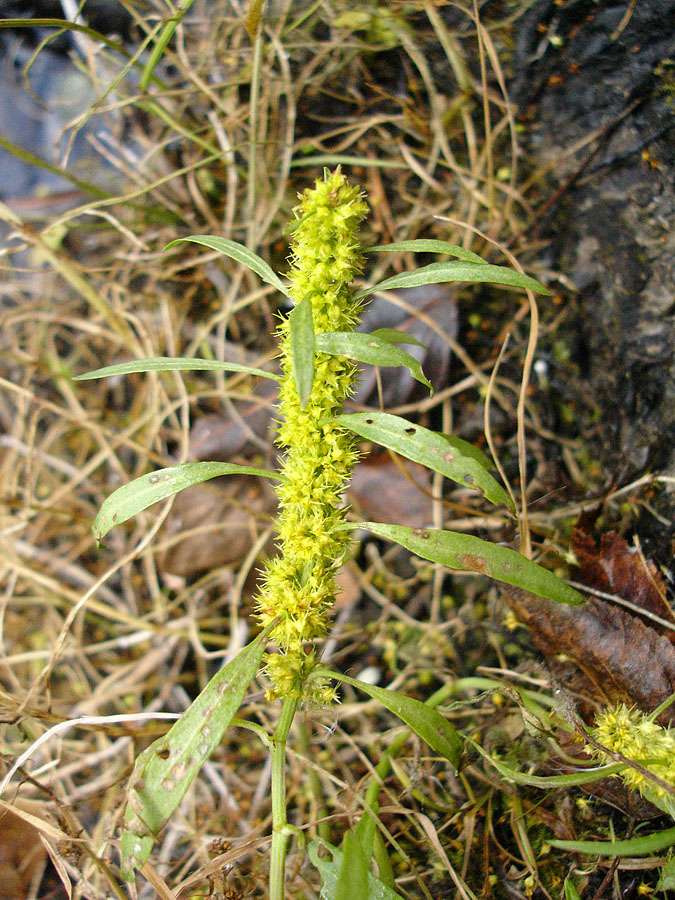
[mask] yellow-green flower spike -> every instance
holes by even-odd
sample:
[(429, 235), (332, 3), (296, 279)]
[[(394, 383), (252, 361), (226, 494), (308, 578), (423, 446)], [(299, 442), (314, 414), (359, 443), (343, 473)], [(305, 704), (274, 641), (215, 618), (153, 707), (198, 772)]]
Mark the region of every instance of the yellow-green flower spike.
[[(329, 702), (333, 695), (328, 683), (312, 674), (317, 664), (311, 642), (325, 634), (336, 591), (334, 576), (348, 543), (348, 533), (335, 528), (343, 522), (342, 496), (358, 455), (352, 437), (344, 428), (328, 420), (339, 413), (352, 390), (356, 369), (348, 359), (316, 353), (311, 396), (302, 409), (294, 380), (288, 318), (278, 328), (282, 374), (279, 399), (280, 424), (276, 442), (286, 451), (282, 469), (284, 478), (278, 489), (280, 512), (278, 524), (279, 555), (266, 564), (258, 607), (262, 625), (281, 619), (272, 634), (281, 652), (267, 656), (267, 670), (271, 681), (270, 698), (296, 696), (308, 701)], [(363, 267), (357, 228), (367, 212), (367, 205), (358, 189), (350, 185), (338, 168), (300, 195), (293, 232), (290, 280), (291, 294), (296, 304), (310, 297), (315, 333), (352, 330), (359, 319), (362, 302), (355, 302), (349, 285)]]
[[(610, 750), (617, 752), (648, 770), (663, 781), (675, 786), (675, 734), (669, 729), (661, 727), (648, 716), (636, 708), (629, 708), (622, 704), (617, 707), (607, 709), (597, 720), (591, 734), (597, 741)], [(675, 795), (668, 792), (665, 788), (649, 779), (647, 775), (635, 769), (626, 767), (620, 774), (622, 780), (659, 808), (675, 818)], [(613, 762), (612, 758), (598, 750), (594, 753), (604, 762)]]

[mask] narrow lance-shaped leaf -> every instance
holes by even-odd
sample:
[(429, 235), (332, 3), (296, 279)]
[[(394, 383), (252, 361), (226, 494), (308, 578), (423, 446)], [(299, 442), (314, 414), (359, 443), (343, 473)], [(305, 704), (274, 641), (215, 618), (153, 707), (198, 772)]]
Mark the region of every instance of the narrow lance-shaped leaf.
[(354, 900), (354, 898), (363, 898), (363, 900), (369, 900), (370, 895), (368, 889), (369, 860), (366, 855), (360, 841), (353, 831), (349, 830), (345, 833), (342, 847), (343, 855), (333, 898), (337, 900)]
[(416, 239), (368, 248), (367, 252), (424, 252), (450, 255), (465, 261), (483, 265), (488, 264), (479, 255), (458, 245), (440, 240), (430, 239)]
[(540, 776), (527, 774), (511, 767), (498, 759), (491, 756), (480, 744), (465, 736), (465, 740), (472, 745), (477, 752), (505, 778), (516, 783), (541, 788), (569, 787), (592, 783), (618, 773), (626, 768), (625, 764), (619, 763), (595, 767), (566, 775), (552, 776)]
[(472, 571), (518, 587), (553, 601), (574, 605), (584, 602), (583, 596), (552, 573), (513, 550), (490, 543), (474, 536), (451, 531), (432, 529), (414, 529), (410, 527), (371, 522), (352, 525), (399, 544), (424, 559), (444, 565), (451, 569)]
[(274, 287), (285, 295), (290, 297), (289, 289), (281, 281), (278, 276), (262, 258), (241, 244), (221, 237), (210, 235), (193, 235), (175, 240), (168, 244), (165, 249), (168, 249), (183, 241), (196, 243), (217, 251), (245, 265), (254, 272), (266, 283)]
[(484, 464), (485, 460), (476, 456), (476, 452), (467, 452), (465, 442), (450, 440), (443, 435), (417, 425), (401, 417), (386, 413), (370, 413), (343, 414), (335, 418), (337, 422), (367, 440), (373, 441), (394, 451), (404, 457), (438, 472), (454, 481), (482, 492), (486, 499), (495, 504), (503, 503), (512, 508), (513, 504), (507, 493), (489, 473)]
[(377, 335), (357, 332), (329, 332), (316, 335), (316, 349), (321, 352), (339, 356), (345, 356), (361, 362), (379, 366), (406, 366), (415, 380), (423, 384), (433, 393), (433, 387), (423, 374), (420, 363), (411, 355), (391, 342), (391, 340)]
[(111, 376), (150, 372), (179, 371), (222, 371), (253, 375), (279, 381), (279, 376), (274, 373), (234, 363), (197, 358), (156, 357), (129, 361), (105, 367), (76, 376), (73, 380), (80, 381), (98, 379)]
[(121, 846), (122, 854), (122, 876), (128, 880), (133, 879), (133, 869), (142, 867), (148, 858), (156, 836), (176, 809), (204, 763), (218, 745), (240, 706), (250, 683), (259, 667), (271, 625), (215, 675), (201, 693), (165, 735), (157, 740), (137, 758), (130, 782)]
[(581, 900), (581, 897), (578, 892), (576, 888), (568, 875), (565, 879), (563, 887), (564, 887), (565, 900)]
[(307, 406), (311, 392), (314, 378), (314, 364), (315, 336), (313, 323), (311, 299), (308, 295), (290, 313), (289, 322), (291, 353), (294, 380), (300, 404), (303, 409)]
[(439, 433), (445, 442), (456, 450), (462, 457), (472, 459), (480, 465), (484, 469), (488, 471), (495, 467), (492, 462), (480, 448), (454, 435), (443, 433)]
[(420, 285), (454, 282), (492, 283), (519, 289), (529, 289), (540, 294), (550, 294), (551, 292), (536, 280), (506, 267), (497, 266), (485, 263), (481, 264), (461, 261), (451, 261), (431, 264), (411, 271), (398, 274), (357, 294), (354, 299), (358, 300), (376, 292), (422, 286)]
[(382, 327), (370, 332), (370, 336), (380, 338), (392, 344), (413, 344), (425, 349), (425, 344), (416, 338), (404, 331), (398, 329)]
[(613, 857), (618, 857), (651, 855), (675, 845), (675, 827), (669, 829), (640, 837), (617, 841), (598, 842), (586, 841), (548, 840), (546, 843), (555, 848), (572, 852)]
[(325, 673), (336, 680), (345, 682), (362, 691), (375, 699), (396, 716), (429, 745), (432, 750), (447, 759), (457, 771), (462, 751), (462, 741), (456, 730), (436, 710), (421, 702), (398, 692), (377, 687), (346, 675), (327, 670)]
[[(344, 858), (343, 851), (323, 841), (315, 840), (308, 845), (308, 852), (310, 860), (319, 872), (321, 876), (322, 883), (320, 896), (321, 900), (335, 900), (339, 875), (343, 865)], [(351, 900), (402, 900), (401, 896), (368, 871), (366, 892), (359, 894), (351, 893)], [(319, 855), (319, 848), (329, 851), (330, 855)]]
[(233, 474), (247, 474), (279, 479), (279, 474), (274, 471), (229, 463), (205, 461), (187, 463), (155, 471), (139, 477), (119, 488), (104, 501), (91, 527), (98, 542), (115, 526), (121, 524), (152, 505), (186, 488), (219, 476)]

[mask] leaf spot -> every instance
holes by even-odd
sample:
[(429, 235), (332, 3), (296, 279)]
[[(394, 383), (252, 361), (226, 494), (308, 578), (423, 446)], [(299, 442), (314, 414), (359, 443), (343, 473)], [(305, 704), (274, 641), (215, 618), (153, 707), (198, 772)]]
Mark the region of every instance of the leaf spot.
[(490, 574), (489, 567), (485, 558), (472, 554), (463, 554), (457, 558), (464, 567), (469, 570), (477, 572), (481, 574)]
[(164, 760), (168, 759), (170, 755), (170, 750), (168, 746), (163, 746), (165, 747), (158, 748), (156, 752), (159, 759)]
[(454, 454), (449, 451), (444, 454), (443, 453), (443, 458), (446, 462), (451, 463), (454, 461)]
[(175, 782), (169, 777), (167, 777), (162, 780), (161, 785), (165, 790), (169, 793), (173, 792), (175, 788)]
[(425, 540), (430, 538), (430, 534), (429, 531), (422, 529), (414, 529), (412, 533), (414, 537), (417, 537)]
[(372, 418), (367, 418), (364, 420), (366, 424), (371, 425), (375, 422), (374, 421)]
[(150, 475), (148, 480), (150, 484), (156, 484), (163, 480), (165, 473), (159, 472), (154, 472)]
[(470, 485), (474, 483), (474, 479), (473, 476), (468, 473), (464, 475), (464, 482)]

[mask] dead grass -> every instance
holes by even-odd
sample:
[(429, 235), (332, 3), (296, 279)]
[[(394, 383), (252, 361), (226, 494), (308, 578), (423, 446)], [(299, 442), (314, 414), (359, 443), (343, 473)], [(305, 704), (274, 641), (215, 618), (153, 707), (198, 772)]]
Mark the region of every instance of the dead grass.
[[(272, 509), (244, 495), (230, 500), (244, 516), (196, 525), (197, 548), (233, 528), (249, 536), (238, 556), (201, 572), (171, 572), (170, 503), (116, 530), (97, 549), (89, 528), (109, 491), (150, 468), (189, 460), (193, 422), (251, 395), (248, 379), (200, 374), (143, 376), (75, 384), (72, 375), (135, 356), (221, 356), (231, 341), (256, 365), (271, 358), (276, 296), (231, 262), (186, 245), (164, 254), (167, 242), (193, 232), (212, 232), (243, 242), (283, 270), (287, 242), (284, 229), (297, 192), (338, 161), (364, 187), (372, 205), (368, 243), (432, 236), (462, 244), (500, 263), (513, 256), (537, 267), (525, 238), (532, 200), (521, 192), (517, 131), (500, 61), (510, 40), (508, 21), (475, 22), (475, 7), (414, 2), (363, 8), (361, 21), (348, 3), (276, 3), (257, 42), (251, 42), (239, 4), (195, 2), (158, 67), (147, 94), (137, 93), (134, 60), (167, 9), (155, 0), (137, 21), (130, 61), (81, 32), (77, 37), (76, 63), (89, 77), (99, 100), (66, 130), (70, 138), (94, 121), (92, 142), (106, 161), (110, 196), (94, 196), (80, 185), (63, 208), (11, 200), (0, 212), (10, 231), (3, 254), (0, 490), (4, 499), (0, 536), (2, 752), (7, 764), (23, 760), (5, 789), (4, 800), (35, 826), (73, 897), (121, 897), (117, 849), (126, 785), (136, 754), (166, 727), (158, 713), (181, 713), (220, 664), (246, 640), (257, 559), (267, 550)], [(403, 897), (558, 896), (571, 861), (539, 855), (546, 834), (567, 835), (575, 800), (512, 786), (476, 762), (455, 779), (445, 764), (411, 741), (382, 789), (383, 831)], [(382, 680), (422, 697), (448, 679), (473, 676), (482, 662), (493, 666), (491, 678), (521, 679), (547, 697), (551, 686), (505, 630), (482, 581), (456, 579), (374, 548), (349, 566), (330, 644), (335, 663), (355, 672), (375, 665)], [(247, 732), (235, 729), (204, 770), (164, 834), (138, 887), (138, 897), (264, 897), (270, 817), (266, 756)], [(310, 713), (293, 747), (289, 769), (289, 804), (306, 833), (339, 840), (342, 829), (361, 812), (363, 784), (396, 733), (396, 723), (346, 690), (340, 709)], [(512, 335), (499, 374), (490, 384), (495, 446), (515, 485), (527, 434), (536, 457), (543, 440), (566, 442), (543, 428), (519, 378), (538, 331), (526, 299), (510, 294), (498, 303), (498, 327), (469, 348), (440, 329), (455, 355), (454, 379), (431, 399), (399, 408), (433, 417), (447, 430), (478, 415), (507, 325)], [(524, 768), (545, 756), (545, 742), (527, 737), (515, 693), (507, 690), (449, 710), (455, 725), (489, 745), (509, 743)], [(457, 517), (501, 532), (504, 523), (435, 480), (428, 514), (437, 526)], [(318, 897), (316, 874), (295, 850), (288, 870), (291, 897)], [(266, 726), (276, 718), (258, 686), (246, 704), (246, 716)], [(555, 516), (539, 510), (534, 537), (556, 544)], [(372, 278), (409, 261), (378, 258)], [(47, 897), (32, 873), (22, 896)], [(253, 455), (271, 457), (269, 442), (258, 440)], [(540, 490), (547, 478), (539, 472), (529, 490)]]

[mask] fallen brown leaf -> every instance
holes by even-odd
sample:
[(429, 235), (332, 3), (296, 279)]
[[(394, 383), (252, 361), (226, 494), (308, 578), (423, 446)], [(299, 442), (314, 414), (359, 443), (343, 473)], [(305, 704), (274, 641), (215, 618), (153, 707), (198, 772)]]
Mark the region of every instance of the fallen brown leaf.
[(181, 576), (186, 576), (242, 560), (246, 555), (260, 532), (259, 521), (262, 514), (273, 514), (276, 505), (273, 491), (259, 480), (248, 477), (229, 476), (220, 483), (215, 481), (193, 486), (178, 494), (161, 534), (162, 539), (169, 544), (158, 556), (157, 563), (159, 571)]
[[(650, 712), (675, 692), (675, 649), (672, 630), (666, 624), (675, 619), (666, 598), (665, 588), (656, 568), (614, 531), (602, 535), (598, 546), (591, 532), (598, 512), (592, 511), (581, 515), (573, 533), (572, 545), (578, 564), (573, 573), (575, 580), (593, 590), (615, 596), (639, 608), (632, 611), (592, 595), (583, 606), (569, 607), (542, 599), (525, 591), (505, 586), (504, 591), (510, 606), (520, 620), (529, 627), (533, 641), (550, 662), (559, 675), (565, 671), (564, 681), (591, 699), (606, 702), (624, 702)], [(659, 718), (663, 724), (675, 722), (675, 706), (670, 706)], [(664, 625), (640, 615), (641, 610), (665, 620)], [(576, 671), (558, 657), (562, 654), (573, 661)]]

